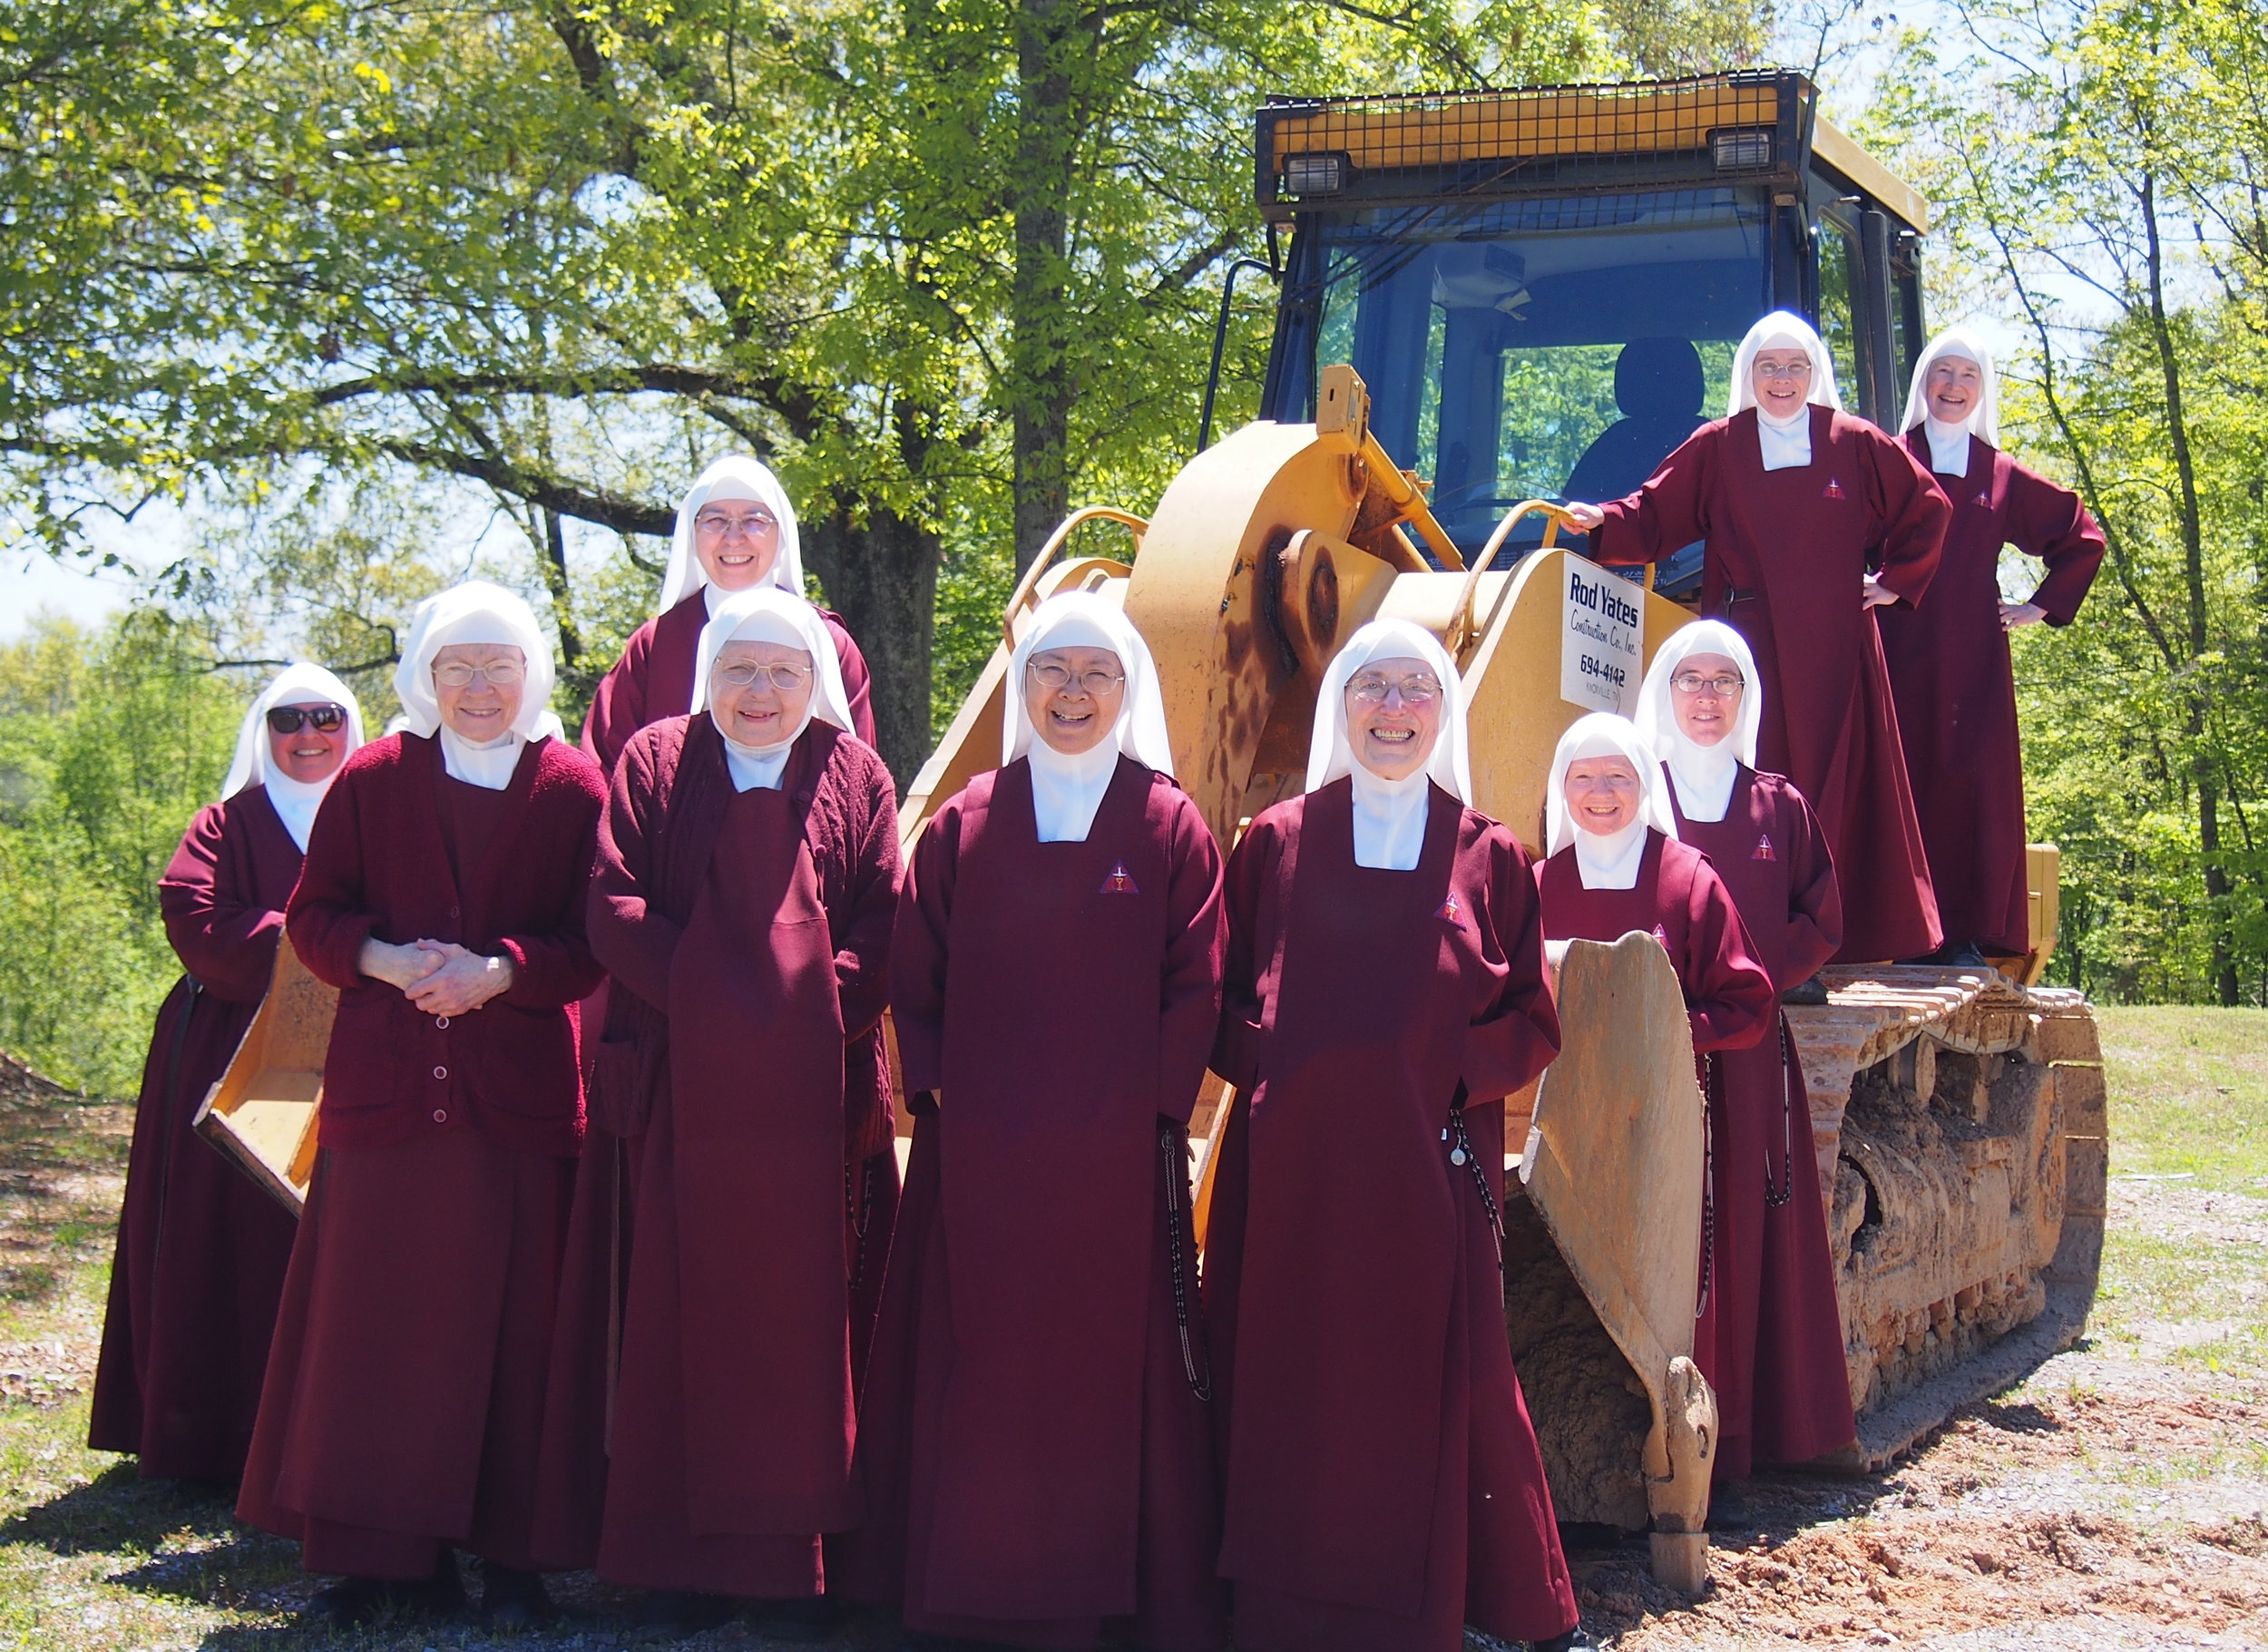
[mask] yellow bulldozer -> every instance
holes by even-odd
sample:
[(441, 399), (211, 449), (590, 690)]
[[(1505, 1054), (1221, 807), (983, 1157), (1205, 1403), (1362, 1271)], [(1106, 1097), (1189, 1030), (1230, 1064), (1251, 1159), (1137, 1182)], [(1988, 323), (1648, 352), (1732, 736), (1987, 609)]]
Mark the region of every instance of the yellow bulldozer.
[[(1261, 809), (1301, 789), (1320, 674), (1344, 638), (1382, 614), (1415, 621), (1443, 640), (1465, 680), (1476, 802), (1540, 853), (1547, 763), (1565, 726), (1589, 709), (1629, 709), (1652, 650), (1691, 615), (1674, 599), (1698, 586), (1699, 546), (1679, 553), (1646, 590), (1557, 544), (1560, 503), (1629, 493), (1724, 399), (1734, 345), (1761, 314), (1784, 306), (1816, 317), (1858, 411), (1893, 429), (1923, 337), (1919, 259), (1927, 202), (1823, 119), (1802, 76), (1756, 72), (1665, 83), (1270, 103), (1256, 123), (1256, 191), (1272, 229), (1291, 230), (1259, 418), (1199, 452), (1147, 514), (1103, 507), (1074, 513), (1026, 573), (1004, 617), (1002, 640), (901, 808), (909, 847), (935, 806), (999, 758), (1008, 654), (1033, 605), (1059, 590), (1090, 589), (1120, 602), (1157, 657), (1178, 776), (1226, 848)], [(1809, 1092), (1861, 1441), (1839, 1468), (1877, 1467), (2077, 1334), (2095, 1294), (2105, 1183), (2104, 1089), (2094, 1022), (2080, 994), (2037, 985), (2055, 943), (2057, 854), (2034, 849), (2031, 950), (1992, 969), (1831, 968), (1829, 1004), (1788, 1010)], [(1506, 1141), (1522, 1144), (1508, 1219), (1508, 1321), (1561, 1520), (1653, 1530), (1657, 1571), (1689, 1588), (1701, 1580), (1713, 1403), (1689, 1361), (1702, 1222), (1703, 1115), (1678, 986), (1657, 943), (1574, 944), (1558, 980), (1567, 1047), (1539, 1089), (1514, 1100)], [(1202, 1172), (1232, 1095), (1207, 1093), (1193, 1129)]]
[[(1815, 318), (1858, 411), (1892, 428), (1923, 337), (1919, 262), (1927, 202), (1823, 119), (1802, 76), (1763, 72), (1617, 85), (1269, 103), (1256, 122), (1256, 185), (1273, 247), (1290, 230), (1259, 418), (1199, 451), (1149, 512), (1086, 508), (1061, 523), (1008, 603), (1001, 642), (902, 805), (908, 849), (937, 806), (999, 759), (1007, 660), (1034, 605), (1060, 590), (1091, 590), (1122, 604), (1157, 658), (1178, 775), (1226, 849), (1253, 815), (1301, 789), (1320, 674), (1344, 638), (1382, 614), (1414, 620), (1443, 640), (1466, 684), (1476, 801), (1540, 852), (1547, 762), (1564, 727), (1589, 709), (1628, 709), (1653, 650), (1687, 618), (1698, 545), (1636, 585), (1558, 543), (1561, 502), (1628, 494), (1724, 398), (1734, 344), (1761, 314), (1784, 306)], [(2055, 943), (2057, 854), (2034, 848), (2031, 948), (1989, 969), (1831, 968), (1827, 1005), (1788, 1010), (1806, 1081), (1861, 1438), (1838, 1469), (1877, 1468), (2077, 1334), (2095, 1295), (2105, 1206), (2105, 1094), (2095, 1023), (2080, 994), (2037, 985)], [(1651, 1531), (1657, 1574), (1689, 1590), (1703, 1582), (1714, 1400), (1690, 1359), (1702, 1227), (1703, 1112), (1677, 982), (1656, 942), (1572, 944), (1556, 980), (1567, 1045), (1539, 1086), (1510, 1102), (1507, 1321), (1561, 1520)], [(304, 1190), (328, 999), (283, 948), (277, 984), (202, 1120), (288, 1205)], [(1236, 1098), (1209, 1078), (1193, 1123), (1202, 1212), (1212, 1144)]]

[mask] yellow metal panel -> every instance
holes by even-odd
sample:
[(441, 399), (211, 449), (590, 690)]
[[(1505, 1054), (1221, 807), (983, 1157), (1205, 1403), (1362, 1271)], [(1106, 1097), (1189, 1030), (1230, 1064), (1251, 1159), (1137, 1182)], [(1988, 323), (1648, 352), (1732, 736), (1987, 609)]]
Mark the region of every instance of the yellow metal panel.
[[(1476, 614), (1486, 621), (1463, 672), (1468, 703), (1469, 745), (1478, 807), (1508, 826), (1536, 855), (1544, 848), (1542, 813), (1550, 758), (1561, 733), (1587, 709), (1559, 698), (1564, 581), (1569, 565), (1596, 568), (1566, 550), (1557, 549), (1529, 554), (1512, 574), (1509, 599), (1485, 577), (1476, 601)], [(1644, 608), (1643, 659), (1649, 663), (1663, 640), (1694, 617), (1687, 609), (1632, 584), (1628, 593)]]
[(1815, 118), (1813, 144), (1814, 157), (1835, 170), (1918, 231), (1926, 232), (1929, 227), (1929, 205), (1927, 199), (1860, 147), (1822, 116)]

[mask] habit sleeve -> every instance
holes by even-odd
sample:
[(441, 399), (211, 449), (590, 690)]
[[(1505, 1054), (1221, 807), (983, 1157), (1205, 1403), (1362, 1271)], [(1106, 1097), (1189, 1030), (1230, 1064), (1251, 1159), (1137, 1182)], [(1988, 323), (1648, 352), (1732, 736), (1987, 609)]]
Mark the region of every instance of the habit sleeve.
[(285, 914), (248, 898), (249, 892), (237, 889), (224, 854), (225, 811), (217, 804), (199, 811), (160, 882), (160, 906), (168, 939), (188, 973), (216, 996), (232, 1002), (258, 1003), (267, 992)]

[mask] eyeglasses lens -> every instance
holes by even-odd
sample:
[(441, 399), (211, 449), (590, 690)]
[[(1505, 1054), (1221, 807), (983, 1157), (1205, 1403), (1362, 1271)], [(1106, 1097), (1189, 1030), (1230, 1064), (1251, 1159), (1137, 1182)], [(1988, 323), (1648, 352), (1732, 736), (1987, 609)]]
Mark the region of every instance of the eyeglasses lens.
[(1368, 705), (1382, 704), (1391, 691), (1398, 689), (1403, 704), (1420, 708), (1430, 703), (1441, 693), (1440, 683), (1430, 677), (1390, 680), (1379, 678), (1357, 678), (1350, 686), (1353, 696), (1358, 703)]
[(1051, 692), (1061, 691), (1075, 683), (1084, 693), (1098, 697), (1107, 693), (1124, 680), (1124, 677), (1100, 670), (1092, 670), (1076, 676), (1066, 668), (1053, 664), (1034, 664), (1030, 669), (1033, 680)]
[(331, 733), (341, 728), (347, 719), (344, 709), (334, 704), (309, 708), (284, 707), (271, 709), (267, 715), (268, 725), (275, 733), (287, 735), (298, 732), (303, 727), (311, 724), (318, 732)]
[(810, 674), (808, 669), (780, 665), (766, 668), (751, 664), (742, 663), (719, 667), (717, 673), (724, 681), (737, 688), (746, 689), (763, 680), (780, 692), (793, 692)]
[(516, 665), (500, 662), (476, 668), (460, 662), (435, 667), (433, 673), (435, 681), (439, 685), (455, 689), (469, 687), (475, 678), (483, 679), (493, 687), (503, 689), (517, 685), (523, 679), (523, 670)]
[(1698, 695), (1706, 690), (1716, 698), (1729, 698), (1738, 693), (1745, 686), (1745, 679), (1735, 677), (1703, 677), (1697, 674), (1681, 674), (1672, 679), (1673, 685), (1679, 692), (1690, 696)]

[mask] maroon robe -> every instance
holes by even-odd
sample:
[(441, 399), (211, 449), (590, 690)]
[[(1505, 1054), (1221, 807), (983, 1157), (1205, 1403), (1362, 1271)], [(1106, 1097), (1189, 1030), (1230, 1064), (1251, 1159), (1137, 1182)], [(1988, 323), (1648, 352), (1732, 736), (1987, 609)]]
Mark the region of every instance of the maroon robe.
[(1420, 864), (1408, 873), (1354, 864), (1350, 782), (1343, 779), (1263, 813), (1232, 855), (1227, 875), (1230, 937), (1214, 1069), (1237, 1089), (1210, 1204), (1204, 1288), (1226, 1461), (1222, 1575), (1231, 1580), (1238, 1652), (1458, 1652), (1466, 1623), (1511, 1641), (1548, 1638), (1575, 1626), (1578, 1611), (1540, 1458), (1510, 1356), (1494, 1220), (1503, 1196), (1502, 1098), (1532, 1080), (1557, 1052), (1560, 1031), (1545, 979), (1539, 905), (1529, 858), (1505, 828), (1433, 787)]
[[(1714, 1238), (1711, 1303), (1696, 1327), (1696, 1359), (1718, 1397), (1719, 1437), (1713, 1474), (1719, 1481), (1745, 1477), (1755, 1461), (1804, 1461), (1833, 1451), (1854, 1439), (1842, 1327), (1813, 1148), (1807, 1090), (1783, 1014), (1775, 1013), (1765, 1036), (1747, 1048), (1717, 1051), (1710, 1102)], [(1804, 797), (1785, 777), (1741, 767), (1722, 821), (1695, 823), (1677, 811), (1681, 840), (1705, 854), (1734, 898), (1758, 960), (1782, 992), (1810, 978), (1839, 944), (1843, 914), (1834, 865)]]
[(232, 1480), (242, 1472), (296, 1224), (288, 1211), (193, 1131), (191, 1121), (209, 1088), (221, 1078), (269, 983), (288, 898), (300, 871), (301, 853), (259, 786), (200, 810), (160, 882), (160, 904), (169, 940), (187, 972), (161, 1006), (148, 1055), (136, 1117), (88, 1436), (93, 1449), (139, 1454), (142, 1476)]
[[(318, 1167), (295, 1246), (238, 1511), (245, 1521), (302, 1540), (308, 1569), (397, 1579), (429, 1577), (447, 1543), (510, 1567), (529, 1568), (545, 1373), (582, 1110), (572, 1007), (599, 976), (583, 937), (584, 902), (603, 789), (593, 764), (557, 740), (534, 741), (501, 793), (447, 777), (436, 741), (404, 735), (376, 741), (347, 760), (318, 816), (287, 927), (304, 961), (343, 993), (326, 1061)], [(429, 1017), (393, 986), (362, 976), (355, 961), (370, 935), (397, 943), (425, 936), (513, 958), (513, 986), (462, 1017)]]
[[(1111, 1619), (1150, 1652), (1213, 1652), (1224, 1643), (1208, 1407), (1193, 1391), (1204, 1372), (1203, 1330), (1190, 1230), (1185, 1132), (1218, 1017), (1221, 857), (1194, 804), (1168, 779), (1122, 758), (1083, 843), (1039, 843), (1028, 759), (976, 778), (932, 818), (908, 867), (892, 951), (893, 1003), (906, 1091), (924, 1100), (862, 1407), (857, 1462), (867, 1513), (836, 1574), (853, 1594), (902, 1604), (911, 1628), (1029, 1647), (1087, 1649)], [(1176, 1300), (1188, 1320), (1186, 1361)]]
[[(846, 1109), (846, 1050), (864, 1051), (887, 996), (886, 951), (896, 904), (895, 798), (885, 766), (865, 743), (814, 722), (791, 754), (779, 788), (734, 793), (721, 738), (706, 715), (671, 718), (639, 732), (615, 773), (590, 902), (591, 944), (620, 986), (601, 1051), (545, 1422), (539, 1548), (552, 1566), (590, 1565), (615, 1582), (774, 1598), (819, 1592), (821, 1533), (852, 1524), (852, 1272), (862, 1261), (845, 1202), (848, 1176), (887, 1125), (867, 1067), (861, 1105)], [(635, 1244), (617, 1224), (622, 1188), (635, 1193)]]
[[(609, 777), (631, 736), (649, 724), (689, 713), (699, 636), (709, 619), (703, 586), (640, 626), (599, 684), (586, 716), (580, 744)], [(870, 746), (875, 741), (870, 702), (870, 675), (860, 650), (836, 613), (821, 608), (820, 614), (836, 645), (855, 735)]]
[(1637, 884), (1629, 890), (1584, 889), (1571, 843), (1538, 867), (1544, 935), (1549, 941), (1585, 939), (1611, 943), (1632, 931), (1652, 934), (1664, 945), (1682, 987), (1696, 1056), (1751, 1047), (1763, 1036), (1777, 1006), (1776, 991), (1725, 885), (1704, 853), (1649, 828)]
[[(642, 727), (689, 713), (699, 636), (709, 618), (703, 590), (698, 589), (667, 611), (645, 621), (633, 634), (595, 692), (582, 731), (582, 747), (610, 777), (631, 738)], [(850, 1194), (865, 1261), (854, 1283), (854, 1334), (860, 1372), (876, 1311), (899, 1197), (899, 1175), (889, 1109), (890, 1087), (881, 1031), (878, 1027), (861, 1048), (849, 1052), (855, 1070), (846, 1077), (855, 1098), (874, 1085), (885, 1109), (884, 1123), (873, 1139), (878, 1144), (857, 1172)], [(836, 646), (854, 735), (871, 748), (876, 743), (870, 702), (870, 673), (856, 643), (834, 612), (821, 608), (819, 613)], [(582, 1008), (583, 1024), (593, 1031), (610, 1025), (608, 982), (603, 982)], [(625, 1242), (637, 1189), (626, 1180), (621, 1189), (620, 1224)], [(603, 1164), (585, 1169), (584, 1177), (610, 1173), (613, 1167)], [(603, 1161), (615, 1150), (602, 1146), (596, 1156)]]
[[(1952, 524), (1925, 602), (1881, 611), (1881, 633), (1906, 758), (1946, 938), (1956, 943), (1974, 940), (1991, 952), (2021, 956), (2029, 951), (2029, 888), (2019, 723), (2009, 641), (1999, 620), (1999, 559), (2004, 544), (2045, 560), (2047, 573), (2030, 598), (2057, 627), (2072, 621), (2105, 555), (2104, 534), (2077, 496), (1972, 435), (1967, 474), (1934, 478), (1953, 499)], [(1931, 457), (1926, 430), (1919, 426), (1905, 438), (1908, 448), (1925, 467)]]
[(1907, 449), (1862, 420), (1813, 406), (1809, 466), (1765, 471), (1754, 409), (1705, 425), (1667, 458), (1637, 494), (1600, 504), (1607, 520), (1593, 538), (1598, 560), (1610, 563), (1648, 563), (1697, 539), (1706, 541), (1701, 613), (1725, 618), (1751, 645), (1762, 681), (1759, 767), (1792, 777), (1816, 811), (1843, 877), (1846, 927), (1839, 959), (1872, 962), (1928, 953), (1943, 940), (1873, 614), (1862, 608), (1862, 582), (1869, 568), (1908, 605), (1918, 604), (1930, 586), (1951, 510)]

